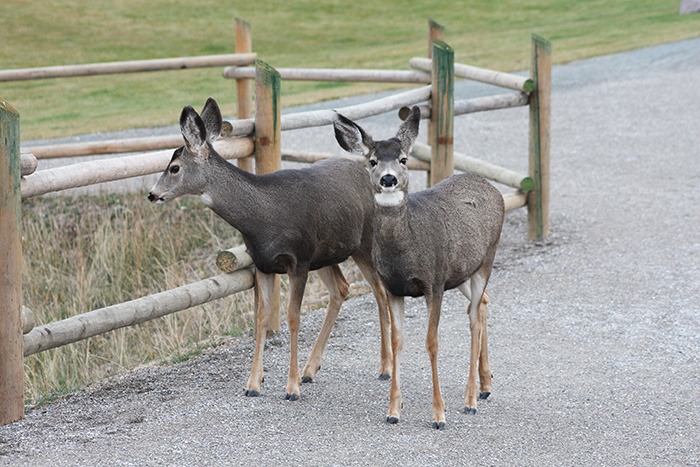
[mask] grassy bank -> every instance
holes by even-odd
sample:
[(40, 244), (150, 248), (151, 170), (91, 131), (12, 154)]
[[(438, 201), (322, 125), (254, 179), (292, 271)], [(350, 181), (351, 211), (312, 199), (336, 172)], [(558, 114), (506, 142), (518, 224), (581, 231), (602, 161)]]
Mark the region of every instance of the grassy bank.
[[(223, 53), (234, 51), (233, 20), (238, 15), (252, 24), (254, 48), (260, 57), (276, 67), (341, 67), (406, 68), (409, 57), (426, 54), (426, 19), (433, 18), (446, 26), (446, 41), (454, 47), (457, 61), (503, 70), (526, 69), (529, 65), (530, 34), (535, 32), (551, 40), (556, 63), (697, 36), (700, 32), (698, 15), (678, 15), (678, 0), (565, 1), (510, 1), (434, 2), (423, 0), (408, 2), (367, 2), (357, 6), (331, 0), (241, 2), (199, 1), (196, 6), (156, 0), (147, 4), (135, 0), (62, 2), (55, 0), (40, 2), (5, 0), (0, 5), (3, 26), (0, 30), (0, 68), (16, 68)], [(202, 103), (207, 96), (217, 96), (226, 115), (234, 115), (235, 97), (233, 81), (221, 79), (219, 68), (113, 76), (49, 80), (19, 83), (0, 83), (0, 95), (14, 105), (22, 115), (23, 140), (168, 124), (175, 122), (183, 105)], [(283, 83), (284, 105), (298, 104), (386, 88), (378, 84), (316, 83)]]
[[(48, 196), (23, 202), (24, 302), (35, 311), (38, 323), (45, 323), (164, 290), (217, 274), (213, 258), (219, 249), (242, 243), (235, 231), (195, 200), (186, 199), (162, 206), (152, 206), (140, 195), (107, 195), (70, 198)], [(238, 334), (246, 324), (241, 322), (243, 314), (252, 310), (252, 292), (245, 292), (200, 307), (25, 358), (28, 400), (35, 400), (52, 393), (75, 389), (87, 383), (149, 361), (185, 355), (221, 336)]]

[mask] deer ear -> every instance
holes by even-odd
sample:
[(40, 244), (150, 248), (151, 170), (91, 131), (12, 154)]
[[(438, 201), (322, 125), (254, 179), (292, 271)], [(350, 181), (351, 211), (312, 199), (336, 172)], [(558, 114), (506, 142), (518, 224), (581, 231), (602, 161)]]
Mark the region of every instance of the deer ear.
[(414, 106), (411, 110), (406, 120), (402, 123), (397, 132), (396, 137), (399, 141), (403, 152), (407, 155), (409, 154), (418, 134), (421, 111), (418, 106)]
[(372, 139), (361, 127), (342, 115), (337, 113), (336, 114), (333, 122), (336, 139), (341, 147), (352, 154), (363, 156), (367, 156), (375, 145)]
[(206, 142), (206, 129), (202, 119), (190, 105), (183, 108), (183, 109), (180, 119), (180, 124), (182, 135), (185, 141), (187, 148), (192, 151), (197, 153), (203, 147)]
[(201, 114), (201, 117), (205, 125), (207, 139), (212, 143), (217, 140), (221, 132), (222, 122), (222, 118), (220, 109), (216, 101), (212, 97), (208, 98)]

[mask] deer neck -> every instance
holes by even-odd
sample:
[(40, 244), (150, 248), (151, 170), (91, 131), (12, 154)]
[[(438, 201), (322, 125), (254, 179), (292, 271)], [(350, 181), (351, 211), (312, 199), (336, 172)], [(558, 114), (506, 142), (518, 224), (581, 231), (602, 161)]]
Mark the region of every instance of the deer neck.
[(395, 248), (401, 250), (407, 249), (412, 247), (412, 241), (413, 237), (410, 232), (410, 217), (411, 213), (407, 194), (404, 194), (404, 198), (403, 202), (393, 206), (375, 204), (375, 210), (374, 235), (375, 243), (381, 248), (391, 244)]
[(201, 196), (203, 203), (219, 216), (245, 236), (250, 235), (249, 229), (260, 223), (260, 211), (265, 199), (264, 193), (256, 185), (255, 180), (256, 176), (237, 168), (223, 159), (217, 159), (212, 162), (214, 169), (209, 173), (206, 187)]

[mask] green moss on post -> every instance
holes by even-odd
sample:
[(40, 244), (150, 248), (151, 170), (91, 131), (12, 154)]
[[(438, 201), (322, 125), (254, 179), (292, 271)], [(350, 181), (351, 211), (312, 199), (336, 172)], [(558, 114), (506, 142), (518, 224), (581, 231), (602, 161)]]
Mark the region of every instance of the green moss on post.
[(10, 104), (0, 97), (0, 250), (2, 254), (0, 258), (0, 425), (8, 424), (24, 417), (24, 400), (23, 337), (21, 315), (22, 286), (20, 228), (21, 217), (20, 210), (20, 155), (19, 114)]
[(432, 148), (431, 161), (430, 184), (432, 186), (453, 174), (453, 134), (454, 112), (454, 53), (452, 47), (441, 41), (434, 41), (433, 46), (431, 112), (429, 134), (429, 144)]

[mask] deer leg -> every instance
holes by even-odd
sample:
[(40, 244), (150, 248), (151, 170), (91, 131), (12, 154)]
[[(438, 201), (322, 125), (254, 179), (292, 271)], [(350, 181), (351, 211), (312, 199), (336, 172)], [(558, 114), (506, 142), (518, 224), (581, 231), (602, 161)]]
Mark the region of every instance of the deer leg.
[(265, 274), (257, 270), (255, 271), (255, 301), (257, 305), (256, 312), (256, 328), (255, 347), (251, 372), (246, 386), (245, 395), (250, 397), (254, 397), (260, 395), (263, 378), (263, 352), (270, 316), (275, 284), (275, 274)]
[[(480, 388), (479, 399), (484, 400), (490, 396), (492, 388), (492, 375), (489, 361), (487, 339), (487, 305), (490, 300), (485, 289), (479, 308), (479, 318), (482, 322), (481, 329), (482, 327), (481, 351), (479, 357), (478, 370), (479, 374)], [(464, 296), (471, 302), (471, 297), (470, 282), (467, 281), (458, 287)]]
[(477, 391), (478, 393), (476, 379), (478, 363), (480, 357), (481, 349), (484, 320), (479, 319), (479, 313), (482, 297), (485, 290), (487, 280), (482, 266), (470, 279), (472, 301), (470, 302), (468, 311), (469, 317), (471, 336), (470, 360), (468, 381), (466, 389), (465, 404), (463, 411), (466, 414), (476, 414)]
[(391, 328), (392, 356), (393, 360), (392, 371), (389, 407), (386, 422), (390, 424), (395, 424), (399, 422), (402, 403), (402, 397), (399, 385), (399, 365), (398, 358), (402, 350), (403, 343), (404, 305), (404, 298), (400, 297), (394, 296), (387, 292), (388, 299), (391, 310)]
[(390, 313), (387, 293), (377, 273), (369, 262), (353, 257), (366, 280), (369, 282), (378, 305), (380, 332), (380, 359), (379, 380), (389, 380), (392, 369), (392, 356), (390, 334)]
[(479, 375), (480, 387), (479, 400), (485, 400), (490, 396), (492, 389), (492, 375), (489, 362), (487, 338), (487, 306), (490, 300), (486, 291), (485, 290), (479, 307), (479, 315), (478, 317), (481, 322), (482, 333), (481, 346), (481, 351), (479, 357)]
[(439, 384), (437, 360), (438, 352), (438, 328), (441, 309), (442, 293), (431, 296), (425, 295), (428, 308), (428, 328), (426, 340), (426, 349), (429, 355), (432, 373), (433, 393), (433, 417), (432, 428), (441, 430), (445, 428), (445, 406), (444, 399), (441, 393)]
[(329, 291), (329, 302), (322, 326), (311, 353), (302, 373), (302, 383), (308, 383), (313, 381), (316, 373), (321, 368), (321, 359), (331, 333), (334, 324), (342, 304), (349, 294), (349, 286), (338, 265), (331, 265), (318, 270), (319, 275)]
[(290, 361), (287, 385), (285, 399), (292, 401), (300, 400), (300, 383), (298, 359), (298, 338), (300, 323), (300, 318), (301, 306), (305, 287), (308, 276), (308, 270), (304, 269), (299, 269), (289, 273), (289, 282), (290, 292), (289, 303), (287, 313), (287, 319), (290, 336)]

